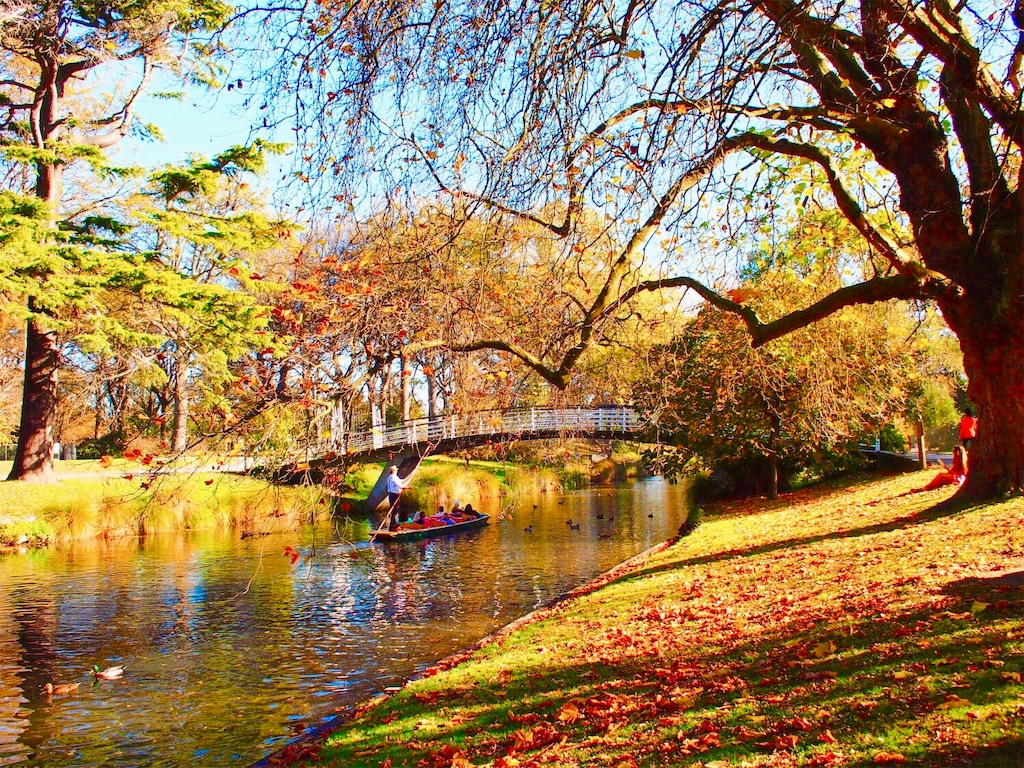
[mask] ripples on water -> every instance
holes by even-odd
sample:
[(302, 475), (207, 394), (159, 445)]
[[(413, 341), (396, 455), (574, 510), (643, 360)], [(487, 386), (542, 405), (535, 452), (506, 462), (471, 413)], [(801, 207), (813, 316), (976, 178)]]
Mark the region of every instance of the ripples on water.
[[(0, 558), (0, 766), (152, 766), (247, 765), (330, 714), (415, 675), (423, 668), (673, 534), (685, 516), (684, 489), (657, 479), (560, 496), (543, 495), (518, 501), (508, 520), (493, 520), (485, 529), (405, 544), (358, 544), (358, 556), (347, 543), (316, 542), (315, 556), (293, 566), (282, 549), (299, 544), (306, 555), (314, 542), (281, 535), (243, 541), (220, 533), (153, 537), (146, 540), (84, 545)], [(94, 663), (128, 665), (123, 680), (93, 681), (88, 673)], [(41, 691), (45, 683), (81, 682), (78, 692), (48, 700)], [(566, 519), (580, 523), (580, 530), (570, 530)], [(366, 538), (365, 522), (353, 537)]]

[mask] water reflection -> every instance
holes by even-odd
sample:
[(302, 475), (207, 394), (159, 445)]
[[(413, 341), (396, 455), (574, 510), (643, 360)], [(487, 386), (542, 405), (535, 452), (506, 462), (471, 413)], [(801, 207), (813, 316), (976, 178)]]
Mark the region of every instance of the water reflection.
[[(245, 765), (332, 712), (416, 675), (424, 667), (674, 533), (685, 514), (683, 489), (655, 480), (556, 497), (545, 495), (518, 500), (511, 518), (453, 536), (400, 544), (356, 545), (316, 540), (316, 556), (294, 565), (280, 553), (290, 544), (309, 552), (312, 544), (287, 535), (245, 540), (215, 535), (164, 536), (146, 540), (93, 544), (0, 558), (0, 765), (137, 766)], [(95, 682), (87, 672), (92, 665), (127, 664), (124, 680)], [(48, 699), (41, 690), (45, 683), (81, 682), (78, 692)]]

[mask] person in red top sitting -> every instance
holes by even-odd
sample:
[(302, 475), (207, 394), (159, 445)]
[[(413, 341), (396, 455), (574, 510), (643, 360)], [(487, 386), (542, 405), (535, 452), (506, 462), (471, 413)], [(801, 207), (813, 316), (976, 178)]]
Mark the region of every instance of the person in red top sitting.
[(978, 421), (975, 417), (972, 409), (969, 406), (965, 411), (960, 423), (959, 434), (964, 448), (968, 449), (971, 441), (977, 437)]
[(967, 453), (962, 446), (955, 446), (953, 450), (951, 468), (938, 473), (926, 486), (920, 488), (912, 489), (911, 493), (933, 490), (946, 485), (961, 485), (965, 482), (968, 466)]

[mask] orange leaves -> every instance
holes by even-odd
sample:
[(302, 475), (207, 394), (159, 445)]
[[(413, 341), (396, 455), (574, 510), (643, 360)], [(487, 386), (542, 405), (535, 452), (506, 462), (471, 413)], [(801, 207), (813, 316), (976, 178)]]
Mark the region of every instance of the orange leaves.
[(532, 727), (518, 730), (512, 735), (513, 743), (506, 754), (510, 755), (519, 754), (546, 746), (562, 739), (564, 744), (565, 739), (548, 723), (542, 722)]
[(290, 546), (286, 546), (283, 552), (282, 551), (282, 556), (289, 557), (292, 565), (295, 565), (299, 559), (301, 555), (298, 551), (294, 549)]
[(748, 299), (757, 298), (763, 295), (763, 291), (752, 288), (737, 288), (727, 292), (727, 296), (733, 301), (737, 303), (742, 303)]
[(558, 720), (566, 724), (571, 725), (580, 720), (582, 716), (578, 707), (574, 701), (570, 701), (562, 706), (557, 715)]
[(113, 460), (110, 455), (105, 454), (101, 456), (99, 462), (99, 466), (104, 469), (109, 468), (112, 464)]
[(432, 752), (428, 758), (420, 762), (420, 766), (424, 768), (472, 768), (473, 763), (468, 760), (466, 751), (449, 744), (444, 744), (439, 750)]
[(737, 741), (744, 743), (755, 741), (765, 738), (766, 734), (751, 729), (746, 726), (740, 726), (734, 734)]
[(539, 714), (533, 712), (529, 712), (519, 716), (510, 710), (508, 716), (509, 720), (518, 724), (531, 724), (537, 722), (540, 718)]
[(888, 765), (906, 763), (907, 759), (905, 756), (899, 753), (888, 751), (879, 751), (872, 756), (872, 760), (875, 764), (882, 765)]
[(789, 721), (789, 726), (795, 730), (806, 732), (809, 732), (815, 726), (808, 720), (801, 717), (795, 717)]
[(799, 741), (799, 737), (794, 734), (787, 734), (783, 735), (776, 735), (771, 742), (772, 749), (786, 751), (794, 749), (797, 745)]

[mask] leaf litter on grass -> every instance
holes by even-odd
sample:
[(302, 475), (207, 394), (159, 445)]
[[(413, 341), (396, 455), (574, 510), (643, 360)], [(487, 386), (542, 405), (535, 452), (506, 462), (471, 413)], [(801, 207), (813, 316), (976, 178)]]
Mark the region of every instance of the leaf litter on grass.
[[(723, 505), (694, 533), (570, 602), (541, 612), (532, 623), (487, 641), (459, 664), (442, 664), (395, 696), (366, 711), (334, 734), (311, 765), (497, 766), (861, 766), (907, 764), (931, 766), (1019, 766), (1024, 755), (1024, 691), (1020, 671), (1024, 664), (1024, 601), (1017, 572), (1024, 569), (1024, 501), (1020, 498), (953, 511), (936, 510), (941, 493), (905, 495), (922, 477), (858, 478), (794, 494), (778, 502), (751, 500)], [(445, 728), (417, 728), (426, 719)]]

